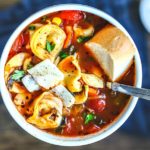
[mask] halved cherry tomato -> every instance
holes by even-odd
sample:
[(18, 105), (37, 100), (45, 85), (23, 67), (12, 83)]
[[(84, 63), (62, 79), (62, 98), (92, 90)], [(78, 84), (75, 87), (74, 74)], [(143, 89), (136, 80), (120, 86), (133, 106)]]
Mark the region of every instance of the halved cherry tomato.
[(103, 111), (104, 110), (106, 105), (106, 101), (102, 99), (95, 99), (91, 100), (88, 100), (86, 105), (88, 105), (86, 106), (95, 111), (95, 113), (99, 113)]
[(64, 11), (60, 12), (60, 18), (66, 20), (73, 21), (71, 22), (76, 23), (79, 22), (82, 18), (83, 20), (84, 16), (82, 12), (83, 11), (71, 10), (66, 10), (68, 11)]

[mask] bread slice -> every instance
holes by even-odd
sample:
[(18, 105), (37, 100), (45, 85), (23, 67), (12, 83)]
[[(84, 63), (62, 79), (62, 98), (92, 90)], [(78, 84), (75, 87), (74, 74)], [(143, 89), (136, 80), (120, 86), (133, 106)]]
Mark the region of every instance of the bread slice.
[(115, 81), (122, 76), (124, 72), (125, 73), (132, 63), (136, 48), (135, 50), (135, 48), (128, 37), (119, 29), (112, 25), (107, 25), (107, 26), (100, 30), (92, 39), (85, 43), (85, 46), (90, 50), (94, 57), (95, 57), (102, 68), (111, 81)]

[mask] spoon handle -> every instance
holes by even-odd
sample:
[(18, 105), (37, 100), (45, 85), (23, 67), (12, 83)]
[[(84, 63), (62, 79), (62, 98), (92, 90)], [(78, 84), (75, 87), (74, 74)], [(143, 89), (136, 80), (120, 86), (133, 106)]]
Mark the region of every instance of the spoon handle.
[(113, 90), (113, 91), (117, 91), (125, 94), (137, 97), (142, 98), (146, 100), (150, 100), (150, 89), (138, 88), (135, 87), (122, 84), (116, 83), (115, 82), (113, 83), (108, 82), (107, 85), (107, 86)]

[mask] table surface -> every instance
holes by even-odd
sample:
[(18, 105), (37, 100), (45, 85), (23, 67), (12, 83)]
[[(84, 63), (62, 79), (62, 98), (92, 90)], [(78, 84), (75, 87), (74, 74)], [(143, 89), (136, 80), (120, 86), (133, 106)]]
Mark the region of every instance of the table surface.
[[(71, 149), (68, 147), (63, 147), (51, 145), (38, 140), (30, 135), (18, 126), (16, 122), (12, 119), (3, 103), (0, 106), (0, 150), (48, 150), (53, 149), (57, 150), (62, 149), (66, 150)], [(89, 146), (76, 147), (70, 148), (73, 150), (80, 150), (84, 149), (89, 150), (91, 149), (96, 150), (108, 150), (106, 149), (113, 150), (119, 149), (124, 150), (134, 150), (132, 149), (141, 150), (150, 150), (150, 139), (145, 137), (137, 136), (133, 136), (117, 131), (108, 137), (106, 139), (93, 144), (87, 145)], [(0, 8), (4, 8), (4, 7), (8, 6), (19, 0), (9, 0), (4, 1), (0, 0)], [(148, 34), (148, 41), (150, 41), (150, 37)], [(150, 43), (148, 46), (150, 47)], [(1, 96), (0, 99), (1, 101)]]

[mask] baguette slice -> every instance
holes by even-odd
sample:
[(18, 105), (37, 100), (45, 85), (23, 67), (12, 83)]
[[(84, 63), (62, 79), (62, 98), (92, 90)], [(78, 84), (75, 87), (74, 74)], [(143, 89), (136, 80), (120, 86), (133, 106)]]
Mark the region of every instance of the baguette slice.
[(132, 63), (136, 48), (135, 50), (135, 48), (128, 37), (119, 29), (111, 25), (108, 25), (105, 27), (96, 34), (92, 39), (85, 43), (85, 46), (89, 49), (100, 65), (104, 71), (111, 81), (115, 81), (119, 78), (125, 73)]

